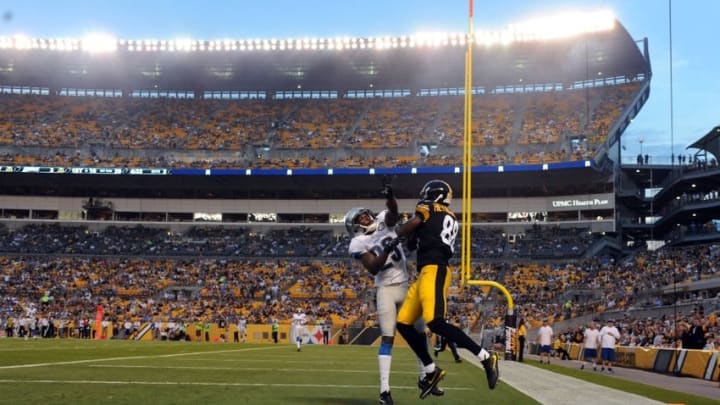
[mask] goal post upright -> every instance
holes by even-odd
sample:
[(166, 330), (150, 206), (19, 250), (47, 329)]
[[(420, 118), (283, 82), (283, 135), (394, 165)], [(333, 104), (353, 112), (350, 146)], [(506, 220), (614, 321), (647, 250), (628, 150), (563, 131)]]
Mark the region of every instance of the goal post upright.
[(465, 55), (464, 112), (463, 170), (462, 175), (462, 218), (461, 251), (461, 278), (460, 282), (461, 288), (468, 286), (485, 286), (497, 289), (505, 296), (508, 308), (505, 318), (505, 356), (507, 360), (514, 359), (517, 352), (517, 316), (514, 309), (514, 300), (508, 290), (500, 283), (488, 280), (472, 280), (471, 248), (472, 244), (471, 226), (472, 222), (472, 99), (472, 75), (474, 38), (473, 19), (474, 9), (473, 0), (468, 0), (468, 31), (466, 40), (467, 48)]

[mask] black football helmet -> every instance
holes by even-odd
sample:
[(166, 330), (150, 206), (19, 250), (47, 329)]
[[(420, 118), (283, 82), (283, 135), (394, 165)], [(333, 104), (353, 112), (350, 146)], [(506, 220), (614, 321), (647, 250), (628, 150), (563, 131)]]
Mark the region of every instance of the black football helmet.
[(427, 203), (434, 202), (440, 203), (449, 206), (452, 199), (452, 190), (449, 184), (445, 181), (436, 179), (428, 182), (424, 185), (420, 192), (420, 197), (422, 201)]

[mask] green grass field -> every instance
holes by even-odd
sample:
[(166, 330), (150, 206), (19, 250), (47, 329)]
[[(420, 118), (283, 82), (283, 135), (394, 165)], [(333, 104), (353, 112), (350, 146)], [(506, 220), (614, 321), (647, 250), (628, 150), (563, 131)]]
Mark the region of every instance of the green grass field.
[[(306, 346), (298, 353), (292, 345), (213, 344), (177, 342), (152, 342), (1, 339), (0, 348), (0, 403), (149, 404), (329, 404), (349, 405), (377, 403), (378, 393), (377, 348), (362, 346)], [(445, 352), (437, 363), (449, 372), (442, 384), (447, 393), (441, 398), (428, 397), (422, 404), (492, 403), (497, 404), (533, 404), (537, 402), (502, 382), (491, 392), (487, 387), (484, 371), (466, 362), (455, 364)], [(409, 348), (395, 348), (393, 352), (392, 393), (396, 403), (405, 404), (419, 403), (417, 385), (417, 365)]]

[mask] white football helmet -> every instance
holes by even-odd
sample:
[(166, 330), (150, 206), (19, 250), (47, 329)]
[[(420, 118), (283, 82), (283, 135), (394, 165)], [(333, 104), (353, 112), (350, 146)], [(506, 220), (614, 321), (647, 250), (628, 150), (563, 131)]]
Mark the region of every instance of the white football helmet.
[[(377, 229), (377, 223), (375, 220), (375, 216), (372, 211), (366, 208), (358, 207), (354, 207), (348, 211), (345, 217), (345, 225), (348, 232), (351, 237), (363, 234), (371, 234)], [(358, 222), (358, 218), (363, 214), (367, 214), (373, 221), (367, 225), (363, 225)]]

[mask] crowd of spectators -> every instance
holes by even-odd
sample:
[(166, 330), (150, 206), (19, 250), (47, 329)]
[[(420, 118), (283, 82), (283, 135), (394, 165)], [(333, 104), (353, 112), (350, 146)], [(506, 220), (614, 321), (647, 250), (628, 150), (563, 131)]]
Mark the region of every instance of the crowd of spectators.
[[(406, 97), (371, 99), (211, 100), (156, 98), (118, 98), (18, 95), (0, 95), (0, 112), (9, 119), (0, 124), (0, 146), (26, 149), (5, 149), (0, 157), (0, 163), (7, 165), (224, 168), (387, 167), (460, 164), (462, 153), (457, 149), (463, 145), (463, 96)], [(473, 98), (472, 144), (476, 147), (474, 164), (528, 164), (587, 159), (604, 139), (608, 129), (637, 90), (637, 84), (568, 91), (550, 93), (500, 94), (479, 95)], [(417, 153), (417, 145), (426, 143), (442, 146), (443, 152), (425, 157)], [(357, 149), (369, 151), (381, 148), (387, 152), (381, 157), (366, 153), (352, 153)], [(263, 154), (248, 150), (259, 146), (268, 147)], [(287, 157), (286, 151), (295, 151), (292, 157)], [(345, 150), (341, 155), (333, 154), (337, 150)]]
[[(638, 318), (629, 316), (616, 320), (617, 327), (620, 333), (620, 337), (616, 346), (650, 348), (678, 348), (704, 350), (720, 350), (720, 324), (717, 311), (706, 315), (701, 306), (697, 306), (691, 314), (682, 314), (675, 318), (668, 316)], [(586, 326), (581, 326), (574, 328), (570, 328), (560, 331), (557, 337), (564, 342), (582, 343), (583, 332)]]
[[(472, 107), (472, 124), (471, 128), (473, 145), (485, 147), (501, 147), (508, 144), (512, 135), (512, 129), (515, 111), (515, 98), (511, 95), (488, 95), (490, 96), (474, 97)], [(464, 99), (460, 97), (453, 97), (448, 104), (447, 111), (441, 118), (434, 131), (433, 137), (428, 140), (447, 146), (462, 146), (464, 141)]]
[[(315, 316), (329, 317), (339, 324), (355, 321), (372, 322), (372, 309), (367, 298), (373, 283), (372, 277), (347, 256), (347, 237), (335, 237), (328, 231), (311, 230), (300, 227), (261, 233), (242, 228), (197, 227), (180, 234), (161, 229), (137, 227), (111, 227), (95, 232), (79, 227), (32, 224), (14, 231), (0, 226), (0, 312), (5, 318), (25, 316), (29, 311), (75, 324), (92, 315), (97, 304), (103, 305), (112, 321), (163, 319), (234, 319), (243, 314), (249, 322), (266, 323), (275, 317), (286, 323), (298, 304)], [(531, 255), (524, 261), (505, 259), (503, 255), (508, 246), (504, 237), (498, 237), (499, 230), (478, 229), (473, 232), (473, 250), (478, 256), (473, 259), (472, 278), (500, 282), (510, 291), (522, 317), (535, 327), (546, 317), (555, 322), (576, 317), (674, 304), (661, 290), (675, 283), (689, 283), (719, 276), (720, 244), (644, 251), (617, 262), (609, 256), (584, 260), (538, 261)], [(495, 329), (503, 324), (507, 306), (504, 297), (488, 287), (459, 288), (460, 270), (455, 262), (449, 309), (467, 327), (483, 326)], [(697, 297), (684, 293), (676, 302), (692, 302)], [(548, 232), (548, 242), (554, 243), (555, 234)], [(53, 299), (38, 307), (46, 295)], [(629, 320), (629, 330), (637, 327)], [(648, 341), (648, 336), (634, 340)]]
[(184, 233), (173, 233), (167, 229), (138, 226), (109, 226), (101, 231), (91, 231), (83, 226), (61, 226), (57, 224), (29, 224), (19, 229), (11, 230), (0, 226), (0, 252), (22, 254), (38, 254), (42, 253), (100, 255), (141, 256), (208, 256), (249, 257), (281, 256), (310, 257), (318, 256), (335, 242), (331, 231), (317, 230), (299, 227), (270, 231), (266, 233), (252, 232), (244, 228), (216, 228), (195, 227)]
[(564, 258), (581, 256), (597, 239), (595, 235), (588, 232), (586, 228), (571, 228), (567, 229), (555, 227), (542, 227), (535, 225), (524, 233), (521, 237), (517, 238), (515, 243), (510, 248), (510, 254), (515, 257), (530, 257), (542, 259), (562, 257)]
[[(93, 255), (144, 256), (257, 257), (346, 257), (350, 239), (343, 233), (336, 236), (332, 230), (320, 230), (299, 226), (261, 232), (257, 232), (243, 226), (229, 227), (195, 226), (184, 232), (174, 232), (164, 227), (128, 226), (108, 226), (101, 230), (91, 230), (84, 226), (71, 226), (52, 223), (33, 223), (12, 230), (0, 225), (0, 252), (16, 254), (72, 254)], [(511, 242), (501, 228), (473, 228), (471, 246), (475, 258), (507, 258), (514, 259), (526, 257), (564, 259), (579, 257), (598, 239), (585, 228), (560, 229), (562, 228), (534, 225)], [(456, 238), (456, 251), (460, 250), (460, 240)]]

